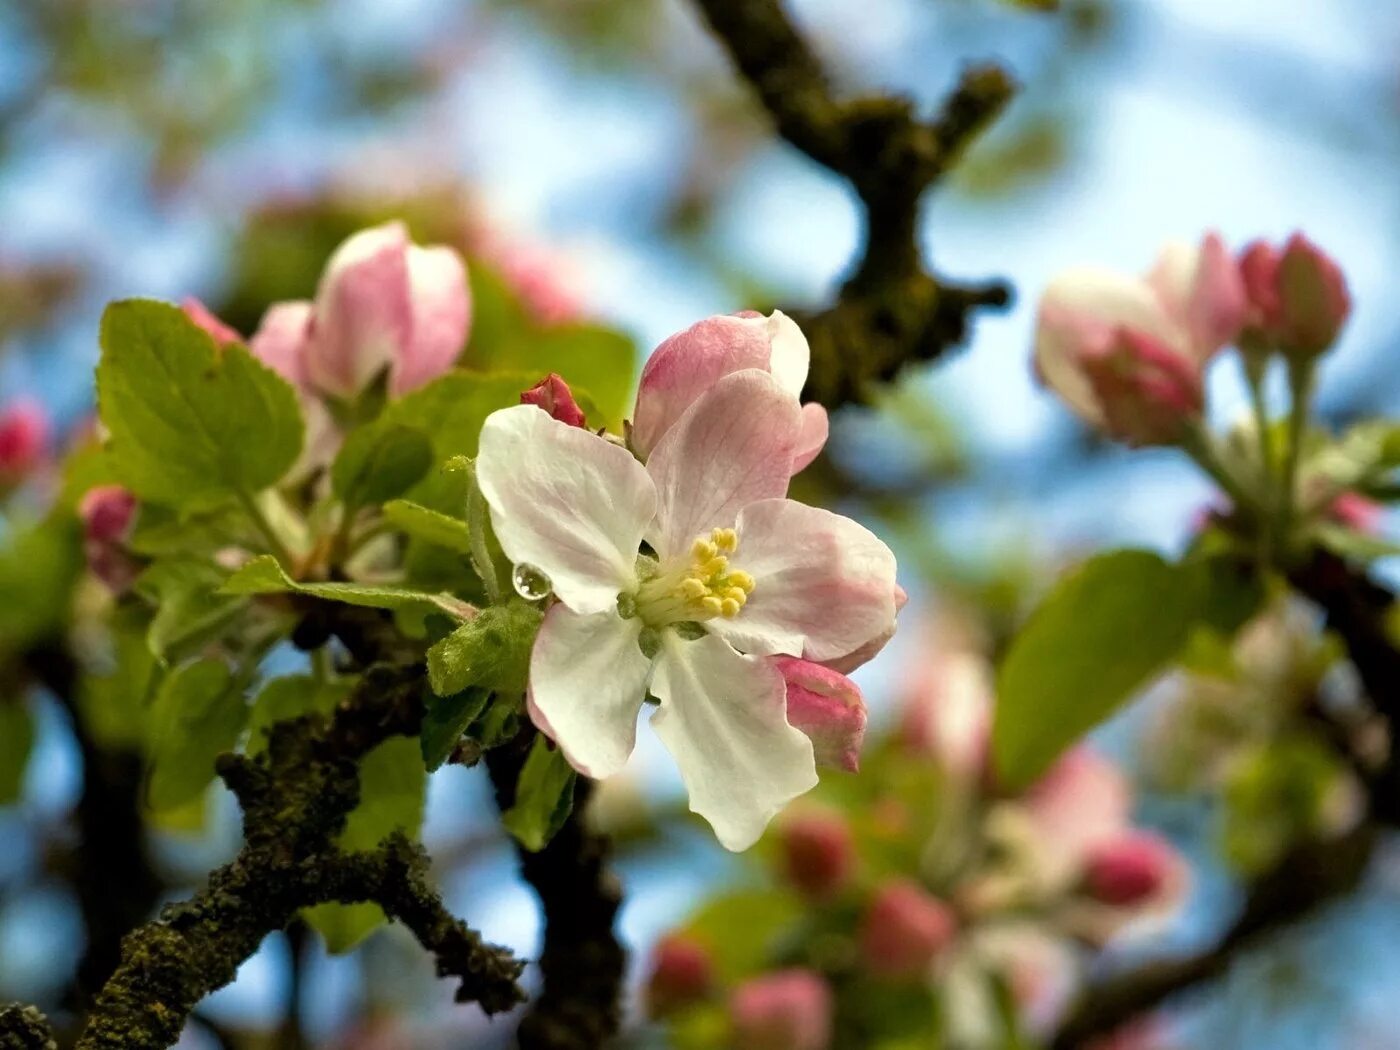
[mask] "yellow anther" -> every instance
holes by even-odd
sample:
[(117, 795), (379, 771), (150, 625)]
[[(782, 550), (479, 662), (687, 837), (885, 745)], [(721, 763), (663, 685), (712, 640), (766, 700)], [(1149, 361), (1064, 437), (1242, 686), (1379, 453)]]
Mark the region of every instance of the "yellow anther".
[(728, 574), (727, 579), (727, 583), (732, 586), (742, 589), (746, 594), (751, 593), (755, 587), (755, 581), (751, 575), (741, 570), (736, 570)]
[(711, 615), (719, 615), (723, 614), (724, 604), (721, 599), (712, 595), (709, 595), (700, 600), (700, 604), (705, 611)]
[(718, 548), (716, 544), (701, 537), (695, 540), (692, 546), (692, 558), (698, 565), (715, 557), (718, 553)]
[(686, 577), (680, 585), (680, 592), (686, 598), (692, 600), (704, 597), (709, 591), (707, 584), (702, 580), (696, 577)]
[(728, 559), (722, 555), (711, 558), (702, 565), (697, 566), (700, 575), (712, 579), (725, 573), (728, 567)]
[(727, 597), (720, 602), (720, 611), (721, 615), (727, 618), (732, 618), (737, 615), (742, 607), (743, 602)]
[(715, 528), (712, 533), (712, 541), (718, 549), (727, 553), (732, 553), (737, 549), (738, 539), (736, 531), (731, 528)]
[(720, 592), (722, 598), (726, 601), (733, 601), (738, 607), (742, 607), (746, 603), (747, 597), (747, 593), (742, 588), (735, 586), (728, 586)]

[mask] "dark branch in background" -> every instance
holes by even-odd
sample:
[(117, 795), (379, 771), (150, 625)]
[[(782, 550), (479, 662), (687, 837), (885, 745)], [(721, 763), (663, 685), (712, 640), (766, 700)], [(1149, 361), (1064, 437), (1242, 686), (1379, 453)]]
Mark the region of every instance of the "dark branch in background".
[(165, 888), (149, 859), (141, 803), (144, 767), (139, 751), (101, 745), (89, 732), (77, 706), (77, 669), (62, 640), (34, 646), (24, 660), (30, 672), (56, 699), (68, 715), (82, 758), (83, 788), (75, 811), (76, 841), (63, 862), (78, 899), (84, 923), (86, 945), (77, 969), (75, 984), (66, 1004), (82, 1012), (118, 965), (122, 937), (150, 915)]
[(919, 205), (926, 190), (937, 182), (964, 149), (1001, 111), (1013, 95), (1012, 79), (999, 67), (991, 65), (969, 68), (934, 120), (921, 121), (909, 99), (883, 95), (839, 101), (821, 64), (786, 15), (779, 0), (695, 0), (773, 120), (779, 133), (796, 148), (851, 182), (862, 202), (866, 241), (853, 273), (830, 308), (815, 314), (796, 314), (811, 344), (812, 358), (808, 395), (830, 408), (866, 399), (870, 385), (891, 379), (909, 362), (933, 360), (966, 339), (968, 316), (976, 308), (1006, 306), (1011, 296), (1005, 283), (957, 284), (926, 272), (918, 240)]
[[(244, 845), (234, 860), (211, 873), (207, 887), (187, 901), (167, 906), (156, 920), (136, 929), (123, 940), (120, 965), (96, 998), (77, 1046), (81, 1050), (150, 1049), (174, 1044), (198, 1001), (229, 982), (270, 932), (285, 928), (303, 907), (321, 903), (374, 901), (393, 919), (403, 923), (437, 959), (439, 975), (459, 978), (458, 1001), (476, 1001), (489, 1013), (509, 1010), (524, 998), (517, 981), (523, 966), (507, 950), (490, 945), (448, 912), (429, 883), (427, 854), (398, 835), (371, 851), (348, 853), (333, 842), (359, 799), (359, 759), (389, 737), (419, 733), (423, 716), (424, 670), (417, 664), (369, 666), (356, 689), (330, 717), (308, 716), (274, 725), (266, 749), (255, 757), (221, 755), (217, 771), (244, 808)], [(345, 639), (352, 650), (380, 635), (371, 618), (348, 613)]]
[(1088, 988), (1050, 1043), (1051, 1050), (1075, 1050), (1162, 1006), (1170, 999), (1227, 973), (1238, 954), (1262, 945), (1276, 930), (1316, 915), (1324, 905), (1353, 889), (1362, 877), (1373, 851), (1376, 833), (1372, 825), (1365, 825), (1343, 838), (1304, 844), (1291, 851), (1272, 869), (1253, 884), (1241, 914), (1213, 948), (1196, 955), (1151, 963)]
[[(581, 776), (577, 781), (573, 810), (562, 828), (544, 849), (536, 853), (518, 849), (523, 877), (535, 890), (542, 904), (545, 929), (540, 963), (545, 987), (518, 1029), (520, 1050), (590, 1050), (605, 1045), (621, 1024), (621, 995), (627, 957), (613, 930), (621, 900), (621, 887), (606, 867), (609, 840), (586, 829), (582, 814), (593, 784)], [(528, 728), (512, 743), (488, 752), (486, 758), (502, 812), (514, 804), (517, 779), (536, 733)]]

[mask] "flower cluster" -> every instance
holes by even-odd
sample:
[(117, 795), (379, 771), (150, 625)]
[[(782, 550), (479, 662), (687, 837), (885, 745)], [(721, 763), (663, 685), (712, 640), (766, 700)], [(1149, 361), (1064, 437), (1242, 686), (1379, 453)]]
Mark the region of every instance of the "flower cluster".
[[(1187, 866), (1167, 840), (1133, 825), (1129, 784), (1114, 764), (1084, 745), (1072, 750), (1025, 792), (1011, 797), (995, 786), (988, 751), (992, 700), (990, 666), (967, 632), (944, 622), (908, 680), (900, 723), (890, 737), (869, 750), (863, 775), (784, 815), (761, 847), (778, 883), (755, 904), (752, 890), (718, 902), (656, 946), (647, 987), (647, 1006), (685, 1046), (688, 1035), (727, 1026), (733, 1045), (818, 1050), (835, 1045), (876, 1045), (881, 1039), (976, 1048), (1008, 1045), (1002, 993), (1009, 993), (1020, 1031), (1043, 1034), (1054, 1025), (1075, 988), (1084, 952), (1130, 930), (1142, 933), (1171, 915), (1185, 895)], [(729, 929), (732, 921), (758, 924), (760, 929)], [(730, 957), (741, 939), (745, 962)]]
[(694, 811), (705, 818), (728, 849), (746, 849), (783, 805), (816, 785), (818, 759), (853, 769), (865, 722), (859, 688), (843, 674), (866, 660), (892, 635), (902, 594), (895, 583), (895, 558), (884, 543), (854, 521), (785, 498), (791, 477), (816, 455), (827, 437), (825, 412), (798, 400), (808, 367), (808, 345), (795, 323), (777, 314), (710, 318), (665, 341), (648, 360), (625, 441), (584, 429), (582, 413), (557, 376), (526, 393), (523, 405), (495, 412), (484, 426), (475, 470), (500, 545), (513, 564), (547, 580), (553, 597), (529, 660), (529, 713), (576, 769), (598, 779), (618, 772), (634, 748), (637, 713), (647, 700), (657, 705), (650, 723), (677, 763)]

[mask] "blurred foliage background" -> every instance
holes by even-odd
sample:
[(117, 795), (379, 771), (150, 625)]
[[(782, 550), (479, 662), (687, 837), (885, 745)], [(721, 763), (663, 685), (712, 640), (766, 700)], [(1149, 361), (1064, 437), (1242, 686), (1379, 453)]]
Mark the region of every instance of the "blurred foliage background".
[[(469, 256), (481, 344), (516, 311), (536, 329), (594, 322), (627, 334), (640, 353), (702, 315), (749, 306), (818, 304), (835, 285), (860, 235), (847, 188), (778, 141), (684, 0), (53, 0), (0, 6), (0, 399), (35, 397), (71, 432), (88, 421), (98, 312), (114, 296), (199, 296), (245, 333), (270, 300), (307, 296), (326, 255), (352, 229), (402, 215), (421, 241), (454, 243)], [(803, 497), (840, 506), (878, 529), (900, 551), (913, 625), (950, 605), (973, 607), (995, 644), (1070, 557), (1111, 541), (1180, 548), (1209, 492), (1184, 462), (1163, 451), (1130, 455), (1095, 444), (1032, 383), (1027, 363), (1034, 298), (1050, 272), (1086, 260), (1137, 271), (1161, 242), (1215, 226), (1234, 242), (1302, 227), (1345, 263), (1358, 306), (1342, 348), (1324, 371), (1323, 408), (1335, 420), (1398, 407), (1400, 388), (1387, 358), (1400, 325), (1390, 293), (1397, 253), (1400, 9), (1363, 0), (1066, 0), (1055, 13), (1003, 0), (798, 0), (791, 9), (847, 88), (906, 92), (931, 107), (965, 61), (995, 57), (1025, 84), (1021, 97), (925, 210), (925, 242), (936, 265), (951, 274), (1007, 276), (1020, 293), (1013, 311), (979, 320), (971, 349), (944, 366), (914, 374), (836, 419), (830, 452), (801, 483)], [(1360, 893), (1288, 936), (1183, 1012), (1182, 1046), (1400, 1047), (1390, 1007), (1400, 989), (1400, 868), (1391, 850)], [(473, 1011), (453, 1011), (422, 955), (390, 931), (355, 956), (333, 957), (305, 936), (273, 937), (232, 986), (203, 1005), (188, 1045), (485, 1046), (498, 1038)], [(1238, 892), (1228, 869), (1271, 847), (1250, 838), (1250, 807), (1270, 798), (1268, 766), (1225, 787), (1142, 742), (1165, 724), (1200, 732), (1185, 748), (1247, 746), (1288, 734), (1287, 711), (1248, 720), (1249, 706), (1213, 704), (1184, 679), (1103, 730), (1098, 743), (1142, 774), (1141, 817), (1168, 832), (1201, 864), (1189, 909), (1154, 950), (1208, 942)], [(85, 756), (64, 711), (40, 700), (28, 767), (0, 817), (0, 998), (59, 1004), (83, 944), (69, 815), (80, 796)], [(620, 836), (624, 935), (638, 957), (734, 869), (679, 813), (673, 773), (644, 747), (628, 777), (599, 795), (597, 819)], [(431, 781), (425, 833), (453, 907), (488, 937), (531, 951), (538, 922), (478, 775), (450, 766)], [(233, 800), (211, 791), (201, 813), (151, 827), (161, 896), (178, 897), (237, 844)], [(906, 631), (862, 679), (877, 720), (886, 720), (919, 658), (918, 629)], [(77, 538), (50, 535), (54, 550), (19, 552), (0, 567), (0, 603), (49, 565), (59, 586)], [(1213, 375), (1212, 404), (1228, 418), (1246, 403), (1238, 376)], [(17, 635), (61, 611), (0, 609), (0, 628)]]

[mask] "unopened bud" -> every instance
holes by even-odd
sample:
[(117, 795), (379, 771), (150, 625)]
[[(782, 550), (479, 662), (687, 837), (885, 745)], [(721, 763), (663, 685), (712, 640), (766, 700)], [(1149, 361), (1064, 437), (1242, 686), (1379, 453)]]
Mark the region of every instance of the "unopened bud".
[(818, 973), (804, 969), (791, 969), (770, 974), (750, 981), (738, 988), (730, 1000), (730, 1014), (735, 1046), (750, 1050), (826, 1050), (831, 1045), (833, 1021), (833, 1003), (830, 988)]
[(114, 593), (125, 592), (140, 572), (140, 563), (125, 549), (138, 508), (136, 496), (120, 485), (103, 485), (89, 490), (79, 503), (78, 512), (84, 524), (84, 554), (90, 571)]
[(1105, 430), (1111, 435), (1134, 446), (1167, 445), (1180, 441), (1187, 426), (1201, 416), (1204, 399), (1203, 380), (1199, 364), (1188, 361), (1177, 351), (1151, 336), (1129, 328), (1120, 328), (1104, 351), (1086, 356), (1082, 366), (1103, 413)]
[(568, 385), (557, 373), (551, 373), (533, 387), (523, 392), (520, 396), (521, 404), (534, 404), (543, 409), (553, 418), (570, 426), (582, 427), (586, 425), (585, 414), (574, 398)]
[(774, 657), (775, 664), (784, 677), (787, 689), (787, 715), (789, 723), (811, 738), (817, 763), (856, 773), (866, 725), (866, 706), (859, 687), (844, 675), (823, 665), (793, 657)]
[(1288, 241), (1279, 263), (1278, 286), (1280, 305), (1280, 339), (1284, 352), (1296, 359), (1309, 360), (1331, 347), (1350, 313), (1351, 302), (1345, 278), (1336, 262), (1300, 233), (1295, 235)]
[(837, 813), (812, 809), (788, 816), (780, 826), (781, 865), (785, 878), (805, 895), (816, 900), (827, 900), (837, 895), (849, 884), (855, 867), (856, 855), (850, 827), (844, 818)]
[(708, 951), (695, 940), (679, 934), (673, 934), (661, 940), (653, 950), (650, 975), (645, 989), (646, 1009), (652, 1017), (661, 1017), (706, 997), (714, 984), (713, 964)]
[(1178, 863), (1175, 851), (1163, 838), (1143, 832), (1127, 832), (1096, 847), (1089, 855), (1085, 875), (1085, 885), (1090, 896), (1103, 903), (1121, 907), (1133, 906), (1157, 897), (1162, 893)]
[(878, 890), (865, 915), (860, 932), (860, 949), (867, 968), (879, 976), (910, 980), (925, 975), (936, 958), (950, 945), (957, 933), (957, 919), (951, 908), (912, 881), (897, 879), (889, 882)]
[(43, 460), (49, 437), (49, 420), (43, 409), (35, 403), (21, 400), (0, 413), (0, 489), (15, 485), (28, 477)]

